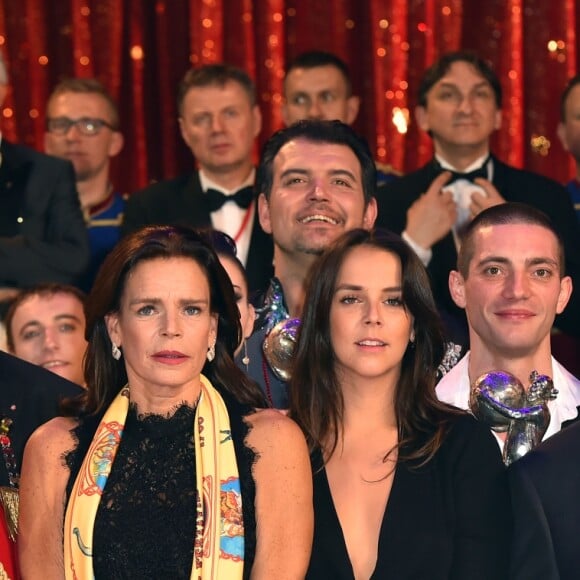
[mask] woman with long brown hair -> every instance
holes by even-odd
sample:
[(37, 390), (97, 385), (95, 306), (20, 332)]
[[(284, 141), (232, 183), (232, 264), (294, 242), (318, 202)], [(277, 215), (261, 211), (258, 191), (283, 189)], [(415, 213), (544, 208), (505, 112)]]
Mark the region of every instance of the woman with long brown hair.
[(315, 264), (310, 276), (291, 385), (291, 415), (304, 429), (313, 457), (315, 526), (313, 550), (307, 579), (421, 578), (500, 579), (506, 575), (509, 546), (510, 510), (508, 489), (500, 453), (489, 429), (469, 415), (437, 401), (435, 393), (436, 371), (444, 351), (444, 342), (426, 271), (411, 249), (399, 237), (391, 233), (354, 230), (343, 235)]

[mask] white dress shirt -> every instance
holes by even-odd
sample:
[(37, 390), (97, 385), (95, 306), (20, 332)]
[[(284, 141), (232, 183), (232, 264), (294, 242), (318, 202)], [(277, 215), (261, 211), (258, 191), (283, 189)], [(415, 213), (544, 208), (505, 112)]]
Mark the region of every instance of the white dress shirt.
[[(471, 219), (469, 207), (471, 203), (472, 194), (477, 191), (486, 196), (485, 190), (476, 184), (466, 179), (458, 179), (449, 185), (443, 186), (443, 189), (451, 192), (457, 209), (457, 218), (455, 224), (452, 228), (453, 235), (456, 247), (459, 248), (460, 241), (457, 231), (462, 229)], [(432, 252), (431, 248), (424, 248), (418, 244), (404, 231), (401, 236), (406, 242), (415, 252), (421, 260), (423, 264), (427, 267), (432, 257)], [(435, 154), (435, 158), (443, 169), (459, 173), (468, 173), (481, 167), (485, 160), (489, 157), (489, 153), (486, 153), (464, 169), (460, 171), (449, 163)], [(490, 159), (487, 165), (487, 178), (490, 182), (493, 178), (493, 164)]]
[[(580, 406), (580, 380), (577, 379), (552, 357), (552, 379), (555, 387), (558, 391), (557, 397), (547, 403), (550, 411), (550, 422), (543, 439), (544, 440), (559, 431), (563, 422), (576, 418), (578, 414), (578, 406)], [(441, 379), (436, 388), (436, 392), (438, 399), (462, 409), (469, 410), (469, 398), (471, 386), (468, 372), (470, 352), (469, 352)], [(503, 449), (503, 442), (496, 433), (492, 431), (501, 449)]]

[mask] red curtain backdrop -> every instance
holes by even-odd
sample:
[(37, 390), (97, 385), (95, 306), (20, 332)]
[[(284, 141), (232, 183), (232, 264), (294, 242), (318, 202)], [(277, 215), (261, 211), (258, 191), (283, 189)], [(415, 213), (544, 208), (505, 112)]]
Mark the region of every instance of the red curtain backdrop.
[(119, 102), (126, 146), (114, 164), (114, 185), (130, 193), (154, 179), (168, 178), (191, 169), (193, 162), (177, 130), (175, 98), (177, 83), (189, 66), (223, 60), (247, 69), (256, 82), (264, 121), (261, 142), (281, 126), (280, 110), (284, 64), (302, 51), (318, 48), (335, 52), (350, 65), (356, 93), (363, 98), (356, 129), (366, 136), (378, 159), (406, 173), (420, 166), (431, 154), (430, 139), (416, 128), (413, 117), (418, 81), (422, 72), (440, 53), (461, 48), (476, 50), (493, 64), (501, 78), (505, 94), (502, 128), (493, 139), (493, 150), (507, 162), (565, 181), (572, 175), (572, 166), (556, 135), (561, 90), (576, 71), (579, 48), (575, 30), (580, 19), (580, 0), (488, 0), (484, 2), (452, 0), (3, 0), (0, 4), (0, 47), (7, 61), (12, 87), (0, 115), (3, 136), (42, 150), (45, 102), (52, 88), (63, 76), (94, 76), (102, 80)]

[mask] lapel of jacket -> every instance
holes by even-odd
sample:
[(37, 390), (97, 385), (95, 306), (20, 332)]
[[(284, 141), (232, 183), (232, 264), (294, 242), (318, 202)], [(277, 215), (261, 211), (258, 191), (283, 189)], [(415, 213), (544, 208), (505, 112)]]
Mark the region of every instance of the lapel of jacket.
[[(2, 202), (2, 215), (0, 219), (2, 234), (10, 236), (17, 235), (29, 230), (32, 224), (37, 222), (28, 220), (31, 208), (32, 212), (42, 206), (37, 197), (43, 194), (44, 190), (29, 185), (30, 178), (34, 165), (32, 161), (26, 153), (25, 149), (2, 140), (1, 148), (2, 162), (0, 169), (0, 198)], [(24, 222), (16, 218), (20, 216), (25, 217)]]
[(207, 204), (207, 200), (201, 186), (199, 177), (199, 173), (196, 169), (192, 174), (190, 178), (186, 183), (182, 191), (182, 208), (189, 223), (194, 227), (207, 227), (212, 225), (210, 213)]
[[(447, 235), (433, 245), (433, 258), (430, 263), (428, 269), (432, 272), (435, 270), (440, 270), (447, 271), (450, 263), (455, 268), (457, 253), (452, 232), (450, 230)], [(433, 159), (420, 170), (423, 189), (422, 194), (426, 191), (433, 181), (441, 172), (440, 167), (434, 156)], [(443, 266), (440, 264), (443, 260)]]
[[(426, 466), (418, 467), (416, 463), (412, 466), (405, 462), (398, 462), (392, 487), (381, 526), (378, 549), (379, 557), (372, 579), (393, 578), (428, 578), (430, 567), (433, 573), (432, 578), (440, 577), (440, 561), (445, 559), (446, 540), (442, 524), (446, 516), (442, 512), (441, 491), (437, 476), (437, 458), (432, 458)], [(422, 528), (419, 535), (432, 541), (417, 542), (418, 528)]]
[(501, 190), (505, 190), (507, 186), (509, 168), (510, 167), (500, 161), (495, 155), (491, 154), (490, 156), (493, 166), (493, 174), (492, 183), (501, 195), (503, 195)]
[(264, 231), (260, 225), (256, 200), (254, 219), (246, 265), (246, 270), (249, 283), (253, 290), (265, 289), (270, 279), (274, 275), (273, 264), (273, 244), (272, 237)]
[(0, 147), (0, 152), (2, 156), (2, 162), (0, 166), (0, 180), (7, 183), (9, 182), (14, 186), (18, 186), (23, 187), (27, 180), (33, 165), (31, 161), (27, 156), (22, 154), (24, 150), (2, 139)]
[(426, 192), (434, 179), (440, 174), (440, 169), (434, 157), (433, 159), (419, 169), (416, 173), (417, 178), (416, 185), (416, 194), (415, 199), (417, 199)]

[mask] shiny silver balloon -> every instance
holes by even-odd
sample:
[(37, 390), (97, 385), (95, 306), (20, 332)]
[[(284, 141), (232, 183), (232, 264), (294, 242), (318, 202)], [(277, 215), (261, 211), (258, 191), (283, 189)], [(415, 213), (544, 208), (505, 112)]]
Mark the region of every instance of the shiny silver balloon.
[(508, 465), (520, 458), (540, 443), (550, 422), (550, 412), (547, 405), (548, 401), (556, 398), (558, 392), (554, 387), (551, 378), (533, 371), (530, 375), (531, 384), (527, 392), (517, 377), (504, 371), (494, 371), (481, 376), (472, 384), (469, 405), (474, 415), (488, 425), (496, 432), (507, 432), (503, 453), (504, 464)]
[(300, 325), (300, 319), (294, 318), (290, 318), (278, 322), (270, 331), (267, 335), (263, 343), (263, 351), (266, 359), (271, 369), (278, 379), (286, 382), (290, 380), (292, 363), (296, 342), (297, 332)]

